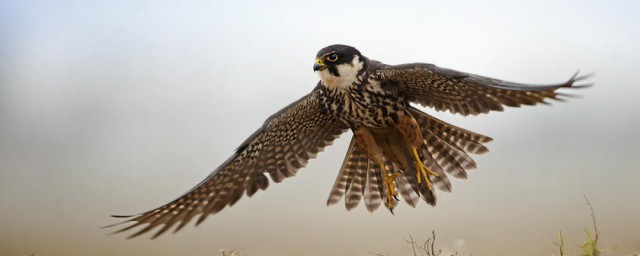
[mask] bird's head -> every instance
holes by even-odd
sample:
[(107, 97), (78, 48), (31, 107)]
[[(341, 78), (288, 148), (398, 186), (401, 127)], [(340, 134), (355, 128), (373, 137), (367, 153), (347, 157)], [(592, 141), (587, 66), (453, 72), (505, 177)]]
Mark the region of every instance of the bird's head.
[(358, 50), (351, 46), (335, 44), (324, 48), (318, 52), (313, 68), (315, 72), (317, 72), (324, 85), (330, 88), (344, 88), (349, 86), (356, 80), (358, 75), (366, 69), (366, 58), (364, 58)]

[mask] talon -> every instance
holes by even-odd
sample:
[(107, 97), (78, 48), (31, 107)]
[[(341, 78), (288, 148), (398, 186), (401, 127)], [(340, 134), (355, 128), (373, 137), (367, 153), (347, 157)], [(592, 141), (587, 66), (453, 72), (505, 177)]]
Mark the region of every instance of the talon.
[(387, 200), (387, 208), (389, 208), (393, 215), (392, 207), (393, 209), (393, 198), (397, 201), (399, 201), (395, 187), (395, 178), (399, 176), (399, 174), (397, 173), (389, 173), (386, 168), (386, 165), (382, 164), (380, 164), (382, 172), (383, 178), (385, 184)]
[(415, 164), (416, 166), (416, 177), (419, 187), (421, 183), (423, 176), (426, 184), (429, 190), (433, 190), (432, 183), (430, 179), (429, 180), (429, 175), (437, 177), (440, 176), (435, 172), (430, 169), (425, 165), (424, 164), (420, 158), (416, 148), (414, 148), (413, 151)]

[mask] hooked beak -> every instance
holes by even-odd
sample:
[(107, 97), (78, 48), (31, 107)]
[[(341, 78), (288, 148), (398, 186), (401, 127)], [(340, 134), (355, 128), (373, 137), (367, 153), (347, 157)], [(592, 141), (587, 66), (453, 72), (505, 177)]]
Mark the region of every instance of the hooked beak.
[(326, 68), (326, 67), (323, 60), (319, 58), (317, 58), (313, 66), (313, 68), (314, 72)]

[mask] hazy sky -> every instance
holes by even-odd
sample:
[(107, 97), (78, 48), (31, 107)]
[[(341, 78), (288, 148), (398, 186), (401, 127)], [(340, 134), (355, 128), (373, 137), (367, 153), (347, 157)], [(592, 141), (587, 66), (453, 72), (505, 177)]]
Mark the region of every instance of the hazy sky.
[[(638, 72), (640, 65), (640, 1), (554, 1), (397, 1), (363, 1), (348, 3), (341, 1), (232, 1), (0, 1), (0, 255), (219, 255), (218, 248), (240, 248), (246, 256), (279, 255), (369, 255), (368, 251), (396, 256), (410, 255), (403, 237), (423, 238), (435, 229), (439, 247), (469, 255), (547, 255), (558, 252), (552, 243), (562, 229), (569, 251), (585, 239), (582, 228), (590, 225), (590, 214), (582, 196), (588, 196), (595, 207), (604, 248), (614, 255), (640, 253), (640, 156), (640, 120)], [(144, 237), (130, 241), (99, 227), (117, 222), (110, 214), (132, 214), (158, 207), (188, 190), (228, 157), (269, 115), (313, 89), (318, 78), (312, 71), (315, 53), (333, 42), (356, 46), (365, 56), (391, 64), (422, 61), (458, 70), (520, 82), (546, 83), (566, 81), (575, 71), (595, 72), (593, 88), (572, 92), (581, 96), (566, 103), (515, 109), (474, 118), (435, 113), (451, 123), (494, 137), (489, 154), (474, 157), (480, 167), (466, 180), (453, 180), (453, 193), (439, 193), (438, 206), (400, 207), (393, 216), (383, 209), (371, 214), (362, 206), (348, 213), (342, 205), (324, 206), (352, 134), (346, 133), (297, 176), (222, 211), (198, 227), (189, 227), (152, 241)]]

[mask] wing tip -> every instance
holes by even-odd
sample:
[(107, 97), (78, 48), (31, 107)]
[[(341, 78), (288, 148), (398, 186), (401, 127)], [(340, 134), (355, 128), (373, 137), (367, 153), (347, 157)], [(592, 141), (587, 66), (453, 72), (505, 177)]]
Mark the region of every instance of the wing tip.
[(117, 218), (130, 218), (135, 217), (141, 215), (139, 214), (134, 214), (130, 215), (110, 215), (110, 217)]
[(562, 87), (574, 88), (576, 89), (593, 87), (594, 83), (579, 84), (575, 84), (575, 82), (582, 81), (586, 80), (595, 76), (595, 72), (591, 72), (583, 75), (579, 75), (580, 71), (581, 70), (577, 70), (573, 75)]

